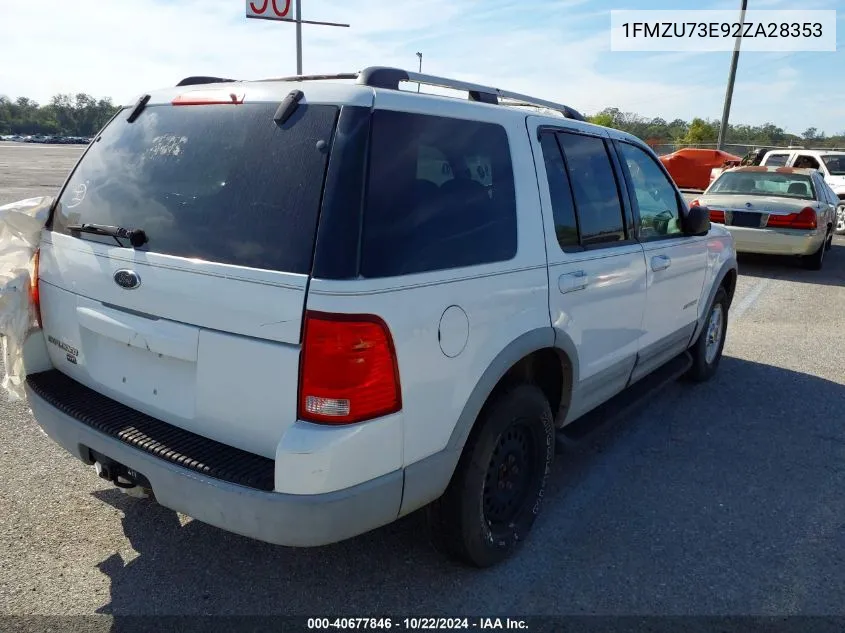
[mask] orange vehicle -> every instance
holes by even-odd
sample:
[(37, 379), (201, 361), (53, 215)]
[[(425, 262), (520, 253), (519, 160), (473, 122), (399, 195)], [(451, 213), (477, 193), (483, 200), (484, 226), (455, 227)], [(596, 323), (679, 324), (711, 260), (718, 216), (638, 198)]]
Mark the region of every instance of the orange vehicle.
[(660, 160), (666, 168), (678, 187), (682, 189), (692, 189), (705, 190), (711, 181), (712, 170), (732, 164), (739, 164), (742, 158), (720, 150), (711, 149), (683, 148), (675, 152), (661, 157)]

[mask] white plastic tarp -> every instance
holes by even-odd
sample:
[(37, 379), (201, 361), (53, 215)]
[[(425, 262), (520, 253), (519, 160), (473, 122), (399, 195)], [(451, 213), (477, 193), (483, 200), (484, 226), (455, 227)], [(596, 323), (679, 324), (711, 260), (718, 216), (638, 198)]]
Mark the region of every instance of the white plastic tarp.
[(28, 333), (35, 323), (35, 310), (32, 302), (31, 283), (34, 255), (39, 243), (42, 229), (48, 217), (53, 197), (37, 197), (0, 206), (0, 333), (3, 337), (4, 365), (4, 376), (0, 384), (11, 400), (19, 400), (25, 397), (22, 347)]

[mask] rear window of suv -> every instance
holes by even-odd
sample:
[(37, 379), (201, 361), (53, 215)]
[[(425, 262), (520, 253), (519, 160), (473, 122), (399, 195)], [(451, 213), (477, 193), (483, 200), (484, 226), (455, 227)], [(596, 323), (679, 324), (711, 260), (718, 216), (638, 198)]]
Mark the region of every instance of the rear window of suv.
[[(148, 106), (133, 123), (127, 122), (127, 111), (121, 112), (92, 145), (72, 175), (59, 200), (52, 221), (52, 230), (69, 235), (68, 224), (92, 223), (144, 229), (150, 241), (140, 250), (234, 265), (302, 274), (309, 273), (327, 159), (338, 111), (335, 106), (301, 104), (290, 119), (281, 126), (273, 120), (279, 103), (257, 103), (236, 105)], [(82, 233), (78, 238), (116, 245), (113, 238)]]
[(385, 277), (483, 264), (513, 259), (517, 249), (517, 225), (513, 169), (507, 134), (502, 126), (490, 123), (383, 110), (373, 112), (370, 160), (362, 238), (361, 274), (365, 277)]

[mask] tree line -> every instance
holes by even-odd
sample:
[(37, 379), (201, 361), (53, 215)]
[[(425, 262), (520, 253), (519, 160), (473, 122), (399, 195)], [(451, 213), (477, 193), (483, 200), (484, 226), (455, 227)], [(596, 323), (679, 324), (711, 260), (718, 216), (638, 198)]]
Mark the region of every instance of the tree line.
[[(15, 101), (0, 95), (0, 134), (85, 136), (92, 136), (111, 118), (118, 108), (110, 98), (97, 99), (83, 92), (75, 95), (57, 94), (44, 106), (29, 98), (19, 97)], [(679, 119), (668, 121), (662, 118), (647, 118), (611, 106), (587, 118), (593, 123), (626, 131), (653, 145), (709, 145), (717, 143), (720, 121), (696, 118), (689, 122)], [(814, 127), (807, 128), (801, 136), (788, 133), (782, 128), (771, 123), (756, 126), (738, 124), (729, 126), (726, 143), (738, 145), (780, 146), (794, 144), (810, 144), (827, 147), (845, 147), (845, 132), (832, 136), (827, 136)]]
[(26, 97), (20, 97), (13, 101), (7, 97), (0, 95), (0, 134), (77, 136), (84, 137), (93, 136), (114, 114), (118, 109), (110, 98), (96, 99), (88, 94), (80, 93), (75, 95), (61, 94), (55, 95), (48, 104), (42, 105)]
[[(721, 121), (695, 118), (690, 123), (678, 118), (668, 122), (661, 118), (646, 118), (634, 113), (624, 112), (617, 108), (607, 108), (587, 118), (593, 123), (622, 130), (638, 137), (652, 145), (671, 144), (681, 146), (707, 145), (716, 144)], [(782, 128), (771, 123), (761, 125), (729, 124), (725, 144), (741, 145), (778, 146), (810, 144), (823, 147), (845, 147), (845, 132), (830, 136), (811, 126), (799, 136), (787, 132)]]

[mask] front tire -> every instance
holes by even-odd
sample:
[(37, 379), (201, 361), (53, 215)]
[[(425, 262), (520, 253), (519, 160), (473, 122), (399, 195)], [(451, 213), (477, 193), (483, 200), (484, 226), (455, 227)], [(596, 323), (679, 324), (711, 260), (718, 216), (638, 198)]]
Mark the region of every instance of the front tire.
[(465, 447), (456, 470), (444, 495), (428, 507), (428, 516), (433, 542), (438, 550), (450, 557), (477, 567), (490, 567), (508, 558), (528, 535), (540, 510), (555, 451), (553, 418), (549, 403), (541, 390), (533, 384), (521, 384), (502, 394), (485, 407)]
[(724, 287), (720, 287), (717, 292), (710, 307), (705, 325), (696, 342), (689, 350), (692, 357), (692, 365), (685, 375), (687, 379), (697, 382), (703, 382), (708, 380), (715, 374), (722, 356), (726, 336), (728, 321), (728, 298)]
[(834, 234), (841, 235), (845, 234), (845, 203), (841, 203), (837, 208), (836, 213), (836, 221), (834, 229)]

